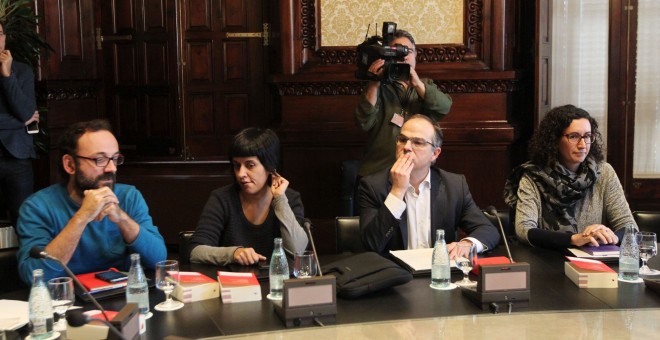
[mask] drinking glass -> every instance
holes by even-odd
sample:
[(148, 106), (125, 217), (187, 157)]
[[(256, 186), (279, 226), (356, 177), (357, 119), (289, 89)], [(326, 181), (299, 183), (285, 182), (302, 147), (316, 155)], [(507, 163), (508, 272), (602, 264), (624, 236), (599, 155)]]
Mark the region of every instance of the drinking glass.
[(72, 306), (75, 299), (73, 281), (71, 277), (60, 277), (49, 280), (47, 284), (50, 293), (54, 312), (58, 314), (59, 319), (54, 326), (54, 330), (59, 331), (66, 330), (67, 323), (65, 318), (66, 312), (70, 306)]
[(457, 268), (462, 271), (464, 276), (462, 280), (454, 282), (457, 286), (473, 286), (477, 285), (477, 281), (471, 281), (468, 276), (469, 272), (473, 269), (477, 256), (476, 255), (476, 247), (474, 244), (465, 242), (459, 242), (457, 246), (457, 255), (454, 259)]
[(172, 300), (171, 294), (175, 288), (179, 283), (179, 270), (178, 261), (174, 260), (165, 260), (157, 263), (156, 266), (155, 277), (157, 289), (162, 290), (165, 294), (166, 300), (155, 306), (155, 309), (159, 311), (171, 311), (179, 309), (183, 307), (183, 302)]
[(646, 232), (643, 231), (636, 233), (636, 236), (639, 248), (640, 254), (641, 259), (643, 264), (639, 271), (639, 274), (647, 276), (660, 274), (660, 271), (653, 269), (649, 268), (647, 263), (650, 258), (654, 257), (657, 253), (657, 237), (655, 233), (651, 232)]
[(316, 275), (316, 264), (315, 260), (314, 253), (310, 251), (297, 252), (299, 253), (294, 254), (294, 271), (293, 273), (296, 278), (305, 278), (312, 277)]

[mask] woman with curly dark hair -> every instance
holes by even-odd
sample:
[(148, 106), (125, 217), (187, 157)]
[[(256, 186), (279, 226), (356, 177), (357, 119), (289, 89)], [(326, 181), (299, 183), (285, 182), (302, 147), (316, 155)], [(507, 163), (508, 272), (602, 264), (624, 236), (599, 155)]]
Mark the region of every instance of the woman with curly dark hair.
[(602, 143), (596, 120), (584, 110), (571, 105), (567, 105), (554, 108), (548, 112), (533, 135), (528, 149), (530, 161), (521, 165), (513, 170), (505, 185), (504, 200), (515, 210), (515, 224), (517, 237), (534, 246), (550, 247), (554, 248), (586, 245), (617, 244), (622, 237), (627, 224), (635, 224), (621, 185), (615, 172), (611, 165), (604, 161)]

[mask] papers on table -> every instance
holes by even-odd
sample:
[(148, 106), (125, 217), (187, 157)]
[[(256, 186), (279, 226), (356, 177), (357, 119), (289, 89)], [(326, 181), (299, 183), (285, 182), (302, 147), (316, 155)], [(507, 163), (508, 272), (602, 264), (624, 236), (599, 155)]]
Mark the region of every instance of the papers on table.
[[(431, 273), (432, 262), (433, 248), (419, 248), (421, 249), (403, 250), (397, 250), (389, 251), (395, 261), (408, 270), (414, 275), (426, 275)], [(459, 270), (455, 267), (455, 263), (452, 259), (450, 265), (452, 270)]]
[(15, 300), (0, 300), (0, 330), (16, 330), (28, 323), (28, 302)]

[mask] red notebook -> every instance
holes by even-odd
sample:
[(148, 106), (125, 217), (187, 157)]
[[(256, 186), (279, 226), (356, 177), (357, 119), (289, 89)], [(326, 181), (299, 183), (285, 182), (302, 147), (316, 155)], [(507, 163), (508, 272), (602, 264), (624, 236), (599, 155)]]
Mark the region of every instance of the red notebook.
[[(127, 281), (118, 282), (114, 283), (110, 283), (99, 279), (95, 277), (95, 274), (102, 271), (95, 272), (75, 275), (79, 281), (88, 289), (90, 293), (93, 293), (103, 291), (126, 287)], [(118, 270), (114, 268), (110, 268), (109, 270), (118, 271)]]

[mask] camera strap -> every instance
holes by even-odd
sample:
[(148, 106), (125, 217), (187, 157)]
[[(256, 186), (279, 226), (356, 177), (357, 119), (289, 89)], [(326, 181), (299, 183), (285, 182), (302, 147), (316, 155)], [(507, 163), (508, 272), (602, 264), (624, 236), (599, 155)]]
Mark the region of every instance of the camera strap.
[[(401, 114), (405, 119), (408, 113), (408, 106), (409, 106), (414, 89), (412, 86), (408, 86), (408, 87), (405, 92), (403, 91), (397, 91), (398, 97), (402, 110)], [(394, 86), (400, 86), (398, 84)]]

